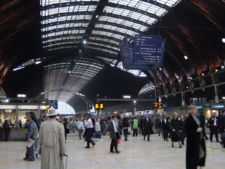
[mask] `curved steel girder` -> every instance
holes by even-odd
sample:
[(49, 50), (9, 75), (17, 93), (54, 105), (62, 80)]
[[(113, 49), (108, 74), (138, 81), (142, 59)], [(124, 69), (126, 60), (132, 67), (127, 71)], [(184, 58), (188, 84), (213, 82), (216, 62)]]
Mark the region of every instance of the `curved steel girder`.
[(132, 11), (140, 13), (148, 16), (155, 19), (159, 19), (159, 17), (157, 15), (149, 13), (145, 11), (135, 8), (134, 8), (127, 6), (119, 4), (108, 3), (107, 6), (118, 8), (126, 9)]
[[(74, 45), (74, 49), (75, 48), (79, 45), (75, 46), (75, 43), (73, 44), (61, 44), (54, 45), (50, 47), (47, 47), (45, 48), (46, 50), (54, 48), (61, 48), (59, 47), (66, 48), (72, 48), (73, 45)], [(97, 45), (90, 44), (87, 46), (94, 47), (105, 49), (113, 52), (118, 53), (118, 51), (111, 48), (101, 46)]]
[[(54, 36), (42, 38), (43, 42), (44, 41), (52, 39), (63, 38), (65, 38), (65, 35), (57, 35), (58, 36)], [(85, 33), (77, 34), (70, 34), (72, 33), (66, 35), (68, 37), (72, 37), (83, 36), (84, 34)]]
[[(113, 37), (106, 36), (100, 35), (94, 35), (92, 33), (90, 37), (97, 37), (105, 39), (113, 40), (117, 42), (121, 41), (120, 40)], [(59, 38), (63, 38), (66, 36), (62, 35), (58, 35), (57, 36), (42, 38), (44, 40), (54, 39)], [(86, 35), (83, 33), (81, 34), (67, 34), (67, 37), (73, 36), (71, 37), (75, 36), (74, 37), (78, 36), (82, 36)]]
[(123, 28), (126, 29), (140, 33), (141, 33), (143, 32), (138, 29), (132, 28), (133, 27), (128, 27), (128, 26), (115, 23), (113, 23), (105, 21), (99, 21), (95, 24), (99, 24), (110, 25), (115, 26), (119, 28)]
[(42, 7), (41, 10), (46, 10), (54, 8), (65, 7), (73, 6), (80, 5), (96, 5), (100, 4), (97, 2), (87, 1), (79, 2), (75, 1), (76, 2), (71, 2), (63, 3), (53, 4), (45, 6)]
[(102, 28), (96, 28), (93, 30), (101, 32), (109, 32), (110, 33), (119, 35), (127, 37), (125, 36), (129, 37), (133, 37), (132, 36), (125, 33), (119, 32), (118, 30), (118, 32), (113, 30)]
[(59, 21), (58, 23), (58, 21), (49, 23), (47, 24), (42, 24), (42, 28), (48, 27), (56, 25), (66, 24), (71, 23), (71, 24), (82, 23), (88, 23), (91, 21), (88, 19), (84, 19), (82, 20), (72, 20), (66, 21), (68, 20), (63, 21)]
[(93, 15), (94, 13), (95, 12), (82, 11), (78, 12), (74, 11), (76, 12), (61, 13), (59, 13), (51, 15), (46, 16), (42, 16), (42, 20), (53, 19), (51, 18), (56, 18), (64, 16), (68, 16), (79, 15)]
[(103, 13), (105, 14), (101, 16), (107, 16), (112, 17), (118, 19), (118, 18), (121, 19), (129, 21), (140, 24), (141, 25), (143, 25), (147, 27), (151, 26), (153, 26), (139, 20), (134, 19), (126, 16), (116, 15), (118, 14), (107, 13)]
[(78, 26), (80, 27), (70, 27), (64, 28), (54, 29), (47, 31), (42, 32), (42, 35), (44, 35), (52, 33), (61, 32), (65, 31), (80, 30), (86, 30), (86, 27)]
[[(84, 48), (92, 51), (95, 51), (97, 53), (105, 54), (103, 55), (108, 57), (106, 58), (113, 59), (118, 59), (118, 54), (110, 53), (103, 50), (101, 50), (105, 48), (97, 49), (95, 47), (89, 46), (87, 46)], [(118, 53), (117, 51), (116, 53)]]
[(100, 48), (104, 49), (117, 53), (119, 53), (119, 51), (108, 47), (102, 46), (95, 44), (89, 44), (88, 46)]
[[(45, 46), (52, 44), (62, 43), (69, 42), (74, 42), (75, 43), (77, 39), (67, 39), (69, 40), (65, 39), (63, 40), (58, 40), (51, 42), (45, 43)], [(90, 42), (94, 42), (102, 44), (107, 44), (114, 47), (119, 48), (119, 45), (116, 45), (112, 43), (108, 42), (100, 41), (101, 40), (96, 40), (88, 39), (88, 43), (90, 40)]]
[(165, 9), (168, 10), (171, 8), (166, 5), (158, 2), (154, 0), (143, 0), (141, 1), (147, 2), (160, 7)]

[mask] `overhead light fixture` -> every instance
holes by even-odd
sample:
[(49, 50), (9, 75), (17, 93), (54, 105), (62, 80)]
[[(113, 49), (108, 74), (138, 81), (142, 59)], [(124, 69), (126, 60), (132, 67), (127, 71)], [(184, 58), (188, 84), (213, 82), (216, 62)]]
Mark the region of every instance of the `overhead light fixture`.
[(133, 103), (136, 104), (138, 102), (135, 100), (133, 100)]
[(200, 75), (205, 76), (205, 74), (203, 73)]
[(190, 86), (186, 86), (186, 89), (190, 88), (188, 87)]
[(159, 70), (162, 71), (162, 69), (163, 68), (159, 67)]
[(218, 72), (220, 70), (216, 69), (215, 68), (215, 72)]
[(3, 99), (2, 102), (3, 103), (9, 103), (9, 99), (5, 98), (7, 99)]
[(84, 40), (82, 41), (85, 46), (87, 44), (87, 40)]
[(94, 16), (97, 18), (99, 18), (99, 15)]
[(17, 97), (20, 98), (26, 98), (26, 94), (17, 94)]
[(224, 69), (225, 67), (224, 65), (221, 65), (221, 69)]
[(184, 57), (185, 60), (188, 60), (188, 56), (186, 54)]
[(39, 60), (36, 60), (35, 63), (37, 65), (43, 63)]
[(20, 66), (15, 68), (14, 67), (13, 71), (17, 71), (25, 68), (26, 67)]
[(71, 71), (68, 71), (68, 74), (71, 74)]
[(225, 38), (222, 38), (222, 43), (225, 43)]

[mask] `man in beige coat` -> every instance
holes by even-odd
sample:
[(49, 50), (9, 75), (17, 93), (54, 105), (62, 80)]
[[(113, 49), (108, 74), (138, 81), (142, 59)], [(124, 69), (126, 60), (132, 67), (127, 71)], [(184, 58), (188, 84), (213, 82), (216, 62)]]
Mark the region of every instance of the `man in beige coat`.
[(65, 144), (64, 127), (55, 118), (57, 114), (55, 110), (54, 109), (50, 109), (48, 114), (49, 118), (50, 119), (42, 123), (40, 127), (39, 140), (41, 147), (41, 169), (63, 169), (62, 158), (67, 155), (66, 154)]

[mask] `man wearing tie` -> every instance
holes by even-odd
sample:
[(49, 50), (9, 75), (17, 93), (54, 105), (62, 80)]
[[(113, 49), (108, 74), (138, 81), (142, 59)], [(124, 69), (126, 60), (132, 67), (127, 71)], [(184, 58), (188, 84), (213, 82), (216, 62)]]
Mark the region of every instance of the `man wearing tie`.
[(119, 126), (117, 116), (112, 116), (112, 119), (104, 131), (104, 133), (108, 132), (109, 130), (110, 134), (111, 142), (110, 148), (110, 152), (112, 153), (114, 152), (114, 148), (116, 153), (121, 153), (118, 150), (118, 145), (120, 137)]
[(218, 141), (219, 143), (218, 138), (218, 118), (216, 117), (216, 113), (213, 113), (212, 117), (209, 119), (208, 124), (208, 125), (210, 129), (210, 140), (212, 143), (213, 139), (213, 135), (215, 135), (217, 143)]

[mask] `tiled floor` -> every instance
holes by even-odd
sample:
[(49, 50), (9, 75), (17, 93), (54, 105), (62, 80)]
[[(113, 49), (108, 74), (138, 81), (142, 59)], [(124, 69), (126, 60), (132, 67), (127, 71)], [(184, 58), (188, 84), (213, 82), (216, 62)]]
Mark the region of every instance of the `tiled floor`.
[[(134, 138), (130, 137), (128, 142), (121, 141), (119, 148), (122, 152), (119, 154), (109, 154), (109, 148), (110, 140), (108, 137), (104, 137), (102, 141), (97, 141), (96, 147), (89, 149), (84, 149), (85, 144), (84, 141), (80, 141), (76, 136), (71, 136), (67, 143), (67, 147), (69, 156), (68, 161), (68, 169), (185, 169), (185, 146), (181, 149), (177, 148), (171, 148), (171, 143), (162, 141), (162, 138), (155, 135), (151, 137), (151, 142), (143, 141), (143, 137)], [(40, 169), (40, 159), (38, 159), (34, 162), (27, 162), (22, 160), (24, 156), (25, 150), (25, 142), (0, 142), (0, 169)], [(205, 169), (225, 169), (225, 149), (222, 149), (218, 143), (211, 143), (207, 142), (207, 161)]]

